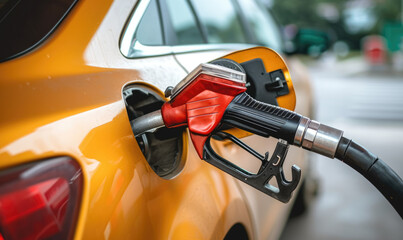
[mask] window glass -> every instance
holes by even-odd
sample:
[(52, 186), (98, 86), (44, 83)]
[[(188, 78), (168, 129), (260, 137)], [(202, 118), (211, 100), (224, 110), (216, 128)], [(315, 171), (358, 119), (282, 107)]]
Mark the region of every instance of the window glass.
[(281, 40), (280, 33), (276, 24), (274, 20), (264, 8), (264, 7), (258, 5), (255, 1), (249, 0), (238, 0), (241, 8), (251, 28), (255, 35), (258, 42), (257, 43), (261, 45), (265, 45), (274, 49), (279, 50), (281, 49)]
[(12, 59), (28, 52), (38, 46), (53, 32), (75, 4), (77, 0), (43, 0), (39, 1), (25, 0), (0, 0), (0, 44), (1, 48), (0, 53), (0, 62)]
[(198, 27), (194, 16), (191, 9), (186, 0), (167, 0), (166, 2), (167, 6), (174, 30), (176, 33), (178, 42), (177, 45), (195, 44), (199, 44), (204, 42), (201, 34)]
[(149, 4), (142, 18), (141, 19), (136, 31), (135, 36), (136, 40), (138, 40), (141, 44), (146, 45), (164, 45), (163, 39), (161, 25), (158, 8), (156, 1), (152, 0)]
[(207, 38), (209, 43), (245, 43), (246, 41), (241, 25), (235, 10), (230, 0), (202, 0), (196, 0), (192, 1), (196, 11), (202, 23), (206, 27), (207, 33)]

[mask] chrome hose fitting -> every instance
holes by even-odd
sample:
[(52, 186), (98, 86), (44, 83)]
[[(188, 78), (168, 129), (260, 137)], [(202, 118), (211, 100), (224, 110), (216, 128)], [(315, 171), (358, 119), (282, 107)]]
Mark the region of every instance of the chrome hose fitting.
[(332, 158), (334, 158), (340, 140), (343, 135), (343, 131), (336, 129), (305, 117), (302, 117), (299, 124), (294, 140), (294, 144), (303, 148), (320, 154)]

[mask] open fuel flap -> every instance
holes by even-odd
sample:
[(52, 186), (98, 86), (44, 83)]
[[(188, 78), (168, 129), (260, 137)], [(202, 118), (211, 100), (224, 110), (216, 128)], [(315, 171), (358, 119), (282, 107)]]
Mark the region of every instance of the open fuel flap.
[[(143, 154), (150, 166), (156, 174), (163, 178), (168, 179), (175, 177), (183, 168), (186, 150), (185, 146), (186, 142), (185, 133), (185, 127), (175, 128), (170, 128), (162, 127), (153, 132), (148, 132), (136, 137), (136, 139)], [(125, 101), (127, 113), (131, 122), (137, 118), (153, 111), (161, 109), (161, 107), (165, 101), (162, 96), (152, 89), (143, 85), (135, 84), (124, 87), (123, 96)]]

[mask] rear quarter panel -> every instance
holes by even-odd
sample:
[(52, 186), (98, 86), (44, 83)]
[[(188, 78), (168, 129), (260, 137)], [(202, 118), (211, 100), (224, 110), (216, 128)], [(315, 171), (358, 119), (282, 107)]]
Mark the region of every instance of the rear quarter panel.
[(135, 1), (103, 1), (89, 0), (79, 2), (57, 30), (44, 44), (30, 53), (16, 59), (0, 64), (0, 109), (2, 113), (0, 120), (0, 166), (2, 170), (15, 165), (61, 155), (71, 156), (81, 165), (84, 177), (84, 185), (79, 217), (75, 234), (75, 239), (221, 239), (234, 223), (241, 222), (251, 231), (251, 220), (242, 194), (233, 179), (201, 161), (191, 146), (187, 149), (185, 167), (179, 176), (171, 180), (163, 180), (153, 172), (145, 160), (133, 136), (122, 97), (122, 88), (129, 83), (140, 83), (161, 90), (178, 82), (187, 74), (171, 56), (132, 60), (124, 58), (119, 51), (119, 37)]

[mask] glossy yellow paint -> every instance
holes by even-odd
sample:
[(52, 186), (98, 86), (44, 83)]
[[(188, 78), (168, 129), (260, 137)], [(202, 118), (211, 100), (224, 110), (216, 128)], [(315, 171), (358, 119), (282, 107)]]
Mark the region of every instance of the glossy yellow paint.
[(244, 197), (234, 179), (200, 160), (192, 147), (188, 146), (186, 163), (181, 174), (171, 180), (162, 179), (153, 172), (144, 158), (132, 133), (122, 96), (122, 88), (129, 83), (141, 83), (160, 90), (166, 85), (172, 85), (186, 74), (171, 56), (146, 59), (130, 60), (123, 57), (118, 51), (118, 39), (134, 2), (124, 0), (110, 1), (87, 0), (79, 1), (67, 18), (46, 42), (32, 52), (13, 60), (0, 64), (0, 169), (4, 170), (13, 166), (46, 158), (64, 155), (70, 156), (80, 164), (84, 178), (84, 185), (79, 215), (74, 239), (221, 239), (234, 223), (242, 222), (252, 236), (252, 223)]

